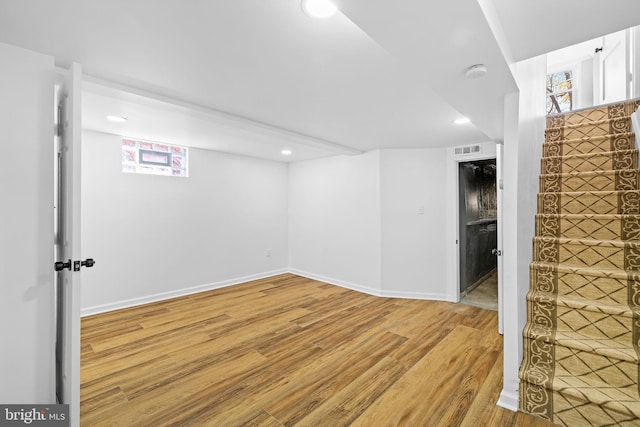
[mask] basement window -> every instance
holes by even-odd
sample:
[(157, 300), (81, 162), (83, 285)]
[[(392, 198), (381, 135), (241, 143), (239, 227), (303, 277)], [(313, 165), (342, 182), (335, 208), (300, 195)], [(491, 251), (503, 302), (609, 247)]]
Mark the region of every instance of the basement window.
[(133, 173), (159, 175), (184, 177), (188, 177), (188, 149), (184, 147), (154, 142), (137, 140), (128, 138), (122, 138), (122, 171), (126, 173)]
[(574, 102), (574, 90), (575, 92), (574, 75), (573, 70), (567, 70), (547, 75), (546, 83), (547, 105), (547, 114), (553, 114), (562, 113), (573, 110)]

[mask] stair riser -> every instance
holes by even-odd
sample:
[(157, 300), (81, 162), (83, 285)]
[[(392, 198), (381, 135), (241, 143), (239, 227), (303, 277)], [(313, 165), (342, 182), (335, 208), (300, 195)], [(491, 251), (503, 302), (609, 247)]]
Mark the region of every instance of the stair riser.
[(636, 190), (640, 189), (640, 172), (637, 170), (621, 170), (595, 174), (591, 173), (581, 174), (564, 175), (556, 174), (540, 176), (540, 192), (575, 192), (598, 191), (623, 191)]
[[(604, 382), (611, 386), (623, 389), (635, 390), (636, 396), (638, 388), (638, 365), (634, 363), (562, 346), (550, 344), (541, 339), (535, 340), (524, 338), (525, 348), (545, 348), (541, 353), (548, 352), (547, 357), (551, 357), (556, 360), (553, 381), (559, 389), (565, 383), (561, 378), (574, 377), (581, 378), (585, 381), (592, 379), (600, 382)], [(520, 371), (521, 380), (537, 384), (539, 380), (537, 369), (524, 369)], [(547, 380), (539, 384), (549, 388), (555, 387)]]
[(623, 192), (609, 192), (595, 193), (587, 192), (583, 193), (579, 192), (573, 193), (540, 193), (538, 196), (538, 213), (543, 214), (604, 214), (635, 215), (640, 214), (640, 192), (636, 191), (627, 191)]
[(628, 242), (623, 246), (616, 246), (608, 244), (605, 242), (597, 242), (597, 244), (587, 244), (578, 240), (560, 243), (555, 239), (536, 238), (534, 241), (534, 261), (556, 264), (560, 263), (567, 266), (588, 267), (593, 267), (605, 269), (611, 269), (640, 270), (640, 245)]
[(606, 171), (609, 170), (622, 170), (637, 169), (638, 165), (638, 153), (634, 150), (629, 151), (623, 151), (611, 153), (581, 156), (565, 157), (544, 157), (541, 161), (541, 174), (548, 174), (573, 173), (582, 172), (590, 172), (598, 170)]
[(543, 144), (543, 157), (557, 157), (602, 152), (609, 152), (635, 149), (635, 139), (633, 134), (622, 134), (603, 137), (590, 138), (578, 141), (550, 142)]
[(623, 274), (614, 276), (592, 271), (588, 274), (584, 274), (574, 269), (557, 269), (552, 266), (545, 266), (532, 263), (530, 271), (531, 290), (537, 292), (543, 292), (556, 295), (563, 295), (568, 298), (588, 300), (592, 300), (602, 304), (621, 305), (628, 305), (629, 295), (640, 290), (640, 277), (627, 277)]
[(550, 128), (545, 131), (545, 140), (549, 142), (584, 138), (620, 134), (632, 132), (631, 120), (627, 117), (623, 117), (601, 122), (592, 122), (580, 124), (570, 127)]
[(581, 239), (612, 240), (640, 240), (640, 216), (623, 216), (606, 218), (570, 217), (538, 215), (536, 218), (536, 235), (543, 237), (557, 237)]
[(571, 112), (559, 115), (555, 115), (547, 117), (546, 128), (564, 127), (566, 125), (574, 125), (589, 122), (597, 122), (605, 120), (631, 116), (637, 110), (640, 105), (640, 101), (635, 100), (633, 101), (602, 106), (586, 110)]
[[(615, 314), (602, 311), (595, 305), (591, 306), (571, 307), (561, 304), (555, 304), (555, 300), (549, 294), (538, 294), (530, 292), (528, 296), (528, 308), (532, 314), (524, 330), (524, 337), (530, 339), (547, 337), (547, 341), (553, 341), (558, 345), (577, 348), (583, 351), (597, 353), (601, 355), (628, 361), (634, 364), (638, 357), (633, 346), (633, 321), (629, 310)], [(555, 325), (555, 332), (553, 337), (549, 336), (550, 332), (549, 323), (551, 318)]]
[(634, 413), (634, 410), (624, 403), (610, 402), (604, 405), (588, 402), (573, 395), (559, 391), (551, 392), (543, 387), (524, 381), (520, 381), (520, 410), (547, 420), (555, 424), (572, 427), (577, 426), (611, 426), (615, 425), (626, 426), (636, 426), (640, 413)]

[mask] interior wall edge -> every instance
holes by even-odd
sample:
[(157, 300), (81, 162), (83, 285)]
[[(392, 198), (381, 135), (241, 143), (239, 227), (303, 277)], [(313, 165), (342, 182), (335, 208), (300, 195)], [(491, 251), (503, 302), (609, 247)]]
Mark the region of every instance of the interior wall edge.
[(279, 269), (266, 272), (211, 283), (177, 290), (150, 295), (142, 297), (119, 301), (102, 305), (83, 308), (81, 312), (81, 317), (83, 317), (132, 307), (170, 299), (227, 287), (240, 284), (251, 281), (263, 279), (287, 273), (288, 269)]

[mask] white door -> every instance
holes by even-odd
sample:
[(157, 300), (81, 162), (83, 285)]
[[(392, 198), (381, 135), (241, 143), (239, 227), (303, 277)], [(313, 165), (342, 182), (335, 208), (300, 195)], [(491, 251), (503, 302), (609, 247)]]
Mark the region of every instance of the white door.
[(56, 242), (57, 297), (58, 313), (57, 317), (56, 362), (56, 391), (60, 402), (69, 404), (71, 426), (79, 426), (80, 392), (80, 293), (82, 266), (80, 242), (80, 119), (81, 84), (81, 66), (75, 63), (67, 72), (56, 94), (56, 100), (58, 108), (58, 132), (56, 156), (56, 191), (57, 195), (56, 214)]
[(504, 321), (503, 298), (503, 287), (504, 283), (503, 274), (503, 260), (502, 256), (503, 220), (502, 205), (503, 169), (504, 143), (500, 143), (496, 145), (496, 175), (497, 219), (497, 254), (498, 290), (498, 332), (503, 335), (504, 331)]
[(602, 47), (596, 51), (595, 58), (594, 93), (596, 105), (606, 104), (621, 101), (629, 98), (628, 67), (629, 59), (627, 45), (627, 30), (618, 32), (602, 37)]

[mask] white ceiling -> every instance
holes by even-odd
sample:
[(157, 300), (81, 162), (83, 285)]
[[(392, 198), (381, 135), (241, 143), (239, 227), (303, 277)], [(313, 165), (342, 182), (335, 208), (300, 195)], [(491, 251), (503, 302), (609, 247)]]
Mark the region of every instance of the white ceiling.
[[(341, 12), (331, 18), (319, 21), (302, 14), (299, 0), (211, 0), (207, 1), (151, 0), (113, 0), (105, 1), (67, 0), (1, 0), (0, 5), (0, 41), (54, 56), (58, 65), (66, 68), (74, 61), (81, 64), (86, 77), (83, 94), (83, 126), (89, 129), (278, 160), (294, 161), (335, 154), (348, 154), (379, 148), (441, 147), (502, 138), (503, 95), (517, 90), (505, 58), (523, 59), (612, 31), (640, 23), (640, 1), (609, 1), (603, 13), (601, 1), (568, 0), (552, 1), (479, 0), (453, 0), (437, 3), (413, 0), (334, 0)], [(490, 71), (483, 79), (467, 80), (463, 71), (475, 63), (485, 63)], [(130, 120), (120, 126), (102, 119), (107, 114), (122, 114)], [(454, 126), (451, 121), (463, 115), (470, 117), (474, 125)], [(279, 153), (282, 148), (292, 148), (294, 155), (284, 160)]]

